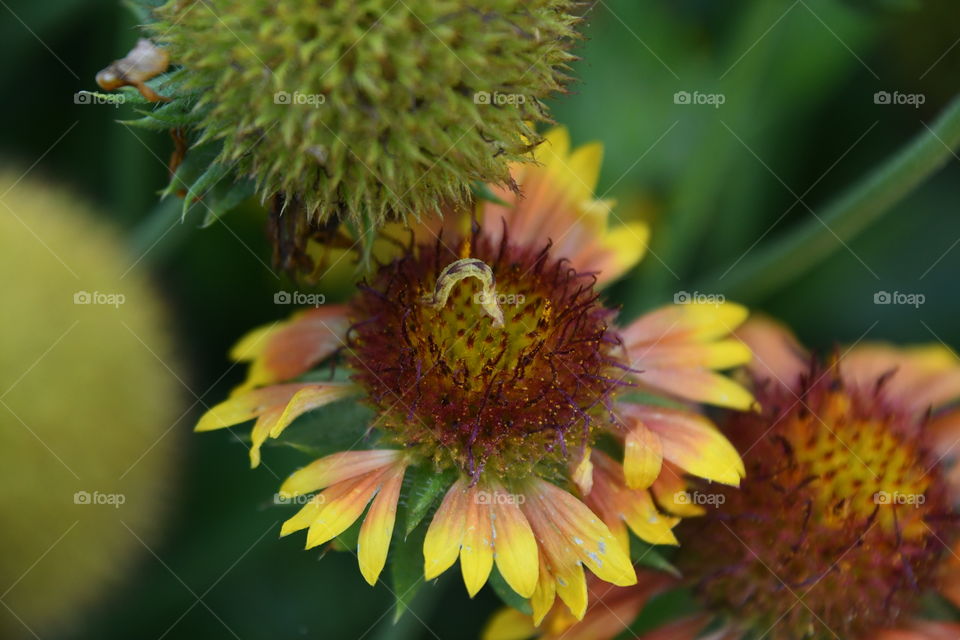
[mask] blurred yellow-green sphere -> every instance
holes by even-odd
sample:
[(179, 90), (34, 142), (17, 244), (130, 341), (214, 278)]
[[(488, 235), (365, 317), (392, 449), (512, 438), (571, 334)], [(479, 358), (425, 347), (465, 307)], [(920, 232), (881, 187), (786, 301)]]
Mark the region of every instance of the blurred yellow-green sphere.
[(76, 625), (107, 587), (116, 587), (132, 561), (156, 542), (168, 492), (173, 480), (175, 427), (184, 408), (178, 381), (168, 368), (175, 359), (162, 302), (114, 233), (99, 222), (76, 196), (60, 188), (8, 170), (0, 173), (0, 268), (6, 275), (0, 319), (0, 462), (6, 477), (0, 488), (0, 580), (5, 608), (0, 616), (0, 638), (35, 637)]

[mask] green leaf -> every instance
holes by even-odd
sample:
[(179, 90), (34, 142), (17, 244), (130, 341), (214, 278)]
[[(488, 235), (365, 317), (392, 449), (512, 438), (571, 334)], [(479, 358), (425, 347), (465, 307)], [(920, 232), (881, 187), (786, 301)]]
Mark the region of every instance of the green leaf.
[(122, 121), (120, 123), (156, 130), (164, 130), (172, 128), (187, 127), (196, 123), (199, 119), (197, 113), (183, 107), (183, 100), (170, 103), (158, 109), (153, 110), (135, 109), (136, 113), (140, 114), (144, 117), (136, 120)]
[(219, 145), (213, 144), (206, 144), (192, 149), (188, 152), (172, 177), (168, 185), (161, 193), (161, 200), (172, 194), (188, 190), (213, 162), (219, 152)]
[(532, 615), (532, 609), (527, 599), (524, 598), (518, 594), (509, 586), (495, 566), (489, 577), (489, 583), (496, 594), (505, 604), (528, 615)]
[(637, 617), (623, 634), (617, 636), (618, 640), (625, 640), (629, 638), (636, 638), (675, 620), (697, 613), (702, 613), (699, 603), (687, 588), (679, 588), (666, 591), (653, 596)]
[(255, 191), (255, 183), (247, 178), (235, 182), (229, 181), (223, 181), (215, 185), (208, 197), (204, 198), (206, 213), (201, 227), (208, 227), (253, 195)]
[(278, 439), (268, 438), (265, 446), (288, 446), (315, 457), (320, 457), (342, 451), (368, 448), (369, 442), (365, 435), (368, 427), (374, 416), (373, 410), (354, 399), (344, 399), (314, 410), (297, 419)]
[(671, 574), (679, 578), (680, 573), (673, 564), (662, 555), (661, 549), (665, 550), (671, 547), (658, 547), (645, 542), (631, 535), (631, 558), (635, 564)]
[(226, 177), (230, 170), (228, 166), (213, 161), (197, 178), (189, 187), (183, 201), (182, 214), (182, 219), (185, 219), (188, 211), (197, 200), (202, 200), (213, 187)]
[(398, 621), (409, 608), (415, 596), (424, 584), (423, 573), (424, 562), (422, 549), (427, 527), (425, 522), (410, 534), (405, 536), (400, 536), (395, 533), (390, 554), (390, 561), (391, 588), (395, 597), (394, 622)]
[(509, 206), (509, 204), (504, 201), (493, 193), (489, 186), (485, 183), (475, 183), (471, 186), (471, 190), (474, 196), (479, 199), (489, 201), (504, 206)]
[(431, 466), (426, 465), (419, 467), (414, 467), (409, 470), (405, 479), (404, 496), (401, 506), (405, 535), (409, 535), (423, 520), (453, 483), (456, 479), (454, 470), (448, 470), (441, 473), (436, 472)]

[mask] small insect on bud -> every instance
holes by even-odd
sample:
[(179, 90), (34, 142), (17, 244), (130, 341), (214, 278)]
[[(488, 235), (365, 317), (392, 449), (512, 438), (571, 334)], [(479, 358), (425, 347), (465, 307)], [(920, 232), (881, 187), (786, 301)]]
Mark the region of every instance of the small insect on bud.
[(155, 45), (149, 39), (141, 38), (133, 49), (124, 58), (112, 62), (109, 66), (97, 73), (96, 80), (99, 86), (105, 90), (113, 90), (125, 86), (132, 86), (138, 89), (143, 97), (152, 102), (166, 102), (170, 99), (160, 95), (144, 83), (148, 80), (165, 72), (169, 65), (169, 56), (166, 50)]

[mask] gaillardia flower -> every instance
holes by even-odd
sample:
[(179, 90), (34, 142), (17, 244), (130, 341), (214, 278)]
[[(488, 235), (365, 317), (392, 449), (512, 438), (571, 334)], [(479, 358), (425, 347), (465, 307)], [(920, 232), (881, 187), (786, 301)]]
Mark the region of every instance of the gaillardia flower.
[(960, 360), (940, 346), (899, 349), (884, 345), (858, 345), (822, 363), (808, 356), (787, 331), (769, 321), (753, 320), (738, 333), (755, 351), (750, 373), (762, 413), (730, 413), (723, 427), (742, 453), (748, 476), (738, 491), (700, 489), (693, 501), (707, 506), (705, 516), (678, 528), (683, 550), (677, 562), (708, 611), (722, 615), (728, 623), (725, 638), (764, 637), (776, 639), (927, 640), (960, 637), (960, 625), (925, 618), (924, 603), (937, 592), (960, 604), (960, 563), (955, 558), (960, 529), (955, 509), (957, 484), (944, 467), (960, 437), (960, 412), (945, 407), (960, 397)]
[[(637, 580), (629, 558), (627, 529), (653, 543), (676, 543), (671, 530), (678, 519), (658, 508), (650, 493), (673, 486), (664, 468), (736, 486), (744, 472), (737, 452), (690, 404), (701, 401), (744, 409), (753, 401), (748, 392), (713, 371), (746, 363), (750, 352), (728, 335), (746, 316), (738, 305), (678, 305), (652, 312), (619, 331), (596, 289), (640, 259), (647, 229), (636, 224), (606, 232), (610, 203), (592, 199), (602, 151), (596, 144), (570, 152), (566, 131), (557, 129), (537, 151), (537, 165), (513, 168), (522, 196), (503, 205), (485, 202), (459, 220), (446, 216), (443, 229), (426, 224), (416, 229), (395, 258), (383, 264), (347, 305), (304, 311), (283, 324), (255, 331), (240, 343), (233, 357), (251, 362), (251, 378), (231, 399), (211, 409), (197, 427), (202, 430), (233, 425), (256, 417), (250, 458), (256, 463), (261, 445), (305, 411), (340, 398), (358, 396), (378, 413), (365, 448), (329, 455), (292, 474), (280, 491), (293, 497), (321, 492), (284, 526), (283, 534), (307, 528), (308, 547), (327, 542), (351, 526), (371, 503), (359, 533), (359, 563), (365, 579), (374, 584), (384, 566), (405, 473), (414, 466), (455, 475), (426, 531), (423, 548), (425, 577), (432, 580), (458, 560), (470, 595), (482, 588), (495, 564), (510, 587), (530, 601), (538, 624), (559, 596), (574, 617), (582, 618), (588, 602), (584, 566), (602, 581), (626, 587)], [(327, 359), (350, 371), (349, 382), (306, 382), (297, 378)], [(634, 402), (623, 393), (633, 389), (676, 401), (670, 408)], [(592, 447), (602, 440), (606, 452)]]
[(150, 33), (182, 69), (178, 93), (195, 105), (192, 114), (184, 117), (202, 140), (220, 143), (216, 162), (254, 179), (263, 198), (280, 195), (286, 221), (299, 235), (321, 231), (325, 222), (338, 219), (383, 221), (437, 211), (444, 202), (467, 203), (473, 182), (509, 183), (508, 163), (524, 160), (532, 143), (538, 142), (531, 123), (549, 119), (542, 100), (564, 89), (576, 39), (577, 3), (569, 0), (496, 0), (479, 4), (449, 0), (360, 0), (346, 4), (304, 0), (171, 0), (156, 10)]

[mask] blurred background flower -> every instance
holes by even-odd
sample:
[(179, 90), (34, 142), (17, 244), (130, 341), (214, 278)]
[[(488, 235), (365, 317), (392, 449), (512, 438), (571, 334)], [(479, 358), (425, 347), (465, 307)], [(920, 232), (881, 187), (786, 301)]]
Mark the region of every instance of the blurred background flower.
[[(606, 293), (628, 319), (659, 304), (717, 295), (767, 311), (791, 324), (804, 344), (819, 350), (860, 340), (960, 344), (960, 300), (952, 293), (960, 263), (958, 161), (947, 148), (957, 141), (937, 125), (937, 117), (957, 90), (960, 33), (952, 0), (905, 2), (818, 0), (776, 3), (606, 0), (593, 6), (583, 27), (572, 94), (549, 101), (552, 116), (569, 128), (574, 147), (591, 140), (603, 141), (606, 152), (597, 198), (617, 197), (622, 212), (635, 203), (651, 225), (653, 243), (644, 263)], [(252, 202), (198, 230), (207, 211), (197, 204), (180, 225), (181, 202), (174, 195), (157, 205), (172, 147), (169, 135), (113, 123), (138, 117), (131, 105), (96, 104), (74, 93), (95, 88), (94, 74), (135, 46), (135, 19), (114, 0), (7, 0), (0, 29), (8, 61), (0, 70), (6, 98), (0, 107), (6, 125), (0, 153), (36, 176), (54, 177), (94, 205), (90, 213), (119, 227), (131, 251), (126, 280), (150, 274), (165, 295), (189, 368), (166, 361), (191, 391), (183, 391), (192, 410), (170, 434), (188, 430), (202, 411), (224, 397), (244, 376), (225, 358), (230, 347), (249, 327), (288, 316), (295, 294), (321, 295), (333, 303), (349, 294), (349, 279), (312, 288), (293, 284), (270, 269), (270, 244), (262, 232), (263, 211)], [(274, 540), (294, 507), (274, 504), (279, 480), (310, 459), (292, 448), (278, 448), (257, 472), (249, 473), (244, 446), (226, 433), (183, 441), (174, 462), (181, 481), (163, 481), (170, 490), (162, 537), (134, 564), (115, 564), (118, 579), (65, 630), (38, 634), (45, 638), (214, 637), (461, 638), (466, 628), (479, 630), (501, 603), (488, 588), (470, 602), (461, 588), (423, 588), (410, 606), (415, 611), (393, 626), (394, 597), (386, 586), (367, 587), (349, 554), (329, 554), (322, 564), (303, 561), (302, 539)], [(863, 209), (877, 216), (864, 231), (829, 217), (838, 196), (918, 135), (925, 135), (937, 162), (910, 166), (946, 165), (893, 208), (869, 199)], [(651, 628), (655, 613), (691, 606), (681, 596), (657, 596), (634, 628)], [(2, 623), (23, 628), (12, 614), (19, 585), (0, 597)], [(137, 331), (150, 348), (162, 355), (170, 337)], [(73, 412), (69, 393), (48, 391), (47, 400)], [(14, 207), (15, 189), (0, 197), (0, 214)], [(8, 279), (28, 280), (31, 265), (8, 272)], [(20, 242), (54, 246), (39, 231)], [(808, 234), (792, 246), (781, 242), (798, 229)], [(66, 328), (78, 315), (72, 306), (62, 313)], [(121, 326), (102, 343), (127, 339)], [(22, 557), (22, 573), (40, 557)], [(5, 485), (20, 481), (4, 467)], [(16, 582), (16, 574), (0, 586), (0, 595)], [(91, 365), (88, 376), (108, 375)], [(143, 345), (123, 346), (132, 354)]]
[(0, 466), (4, 474), (0, 503), (3, 525), (0, 529), (0, 571), (6, 615), (0, 615), (0, 635), (6, 638), (64, 633), (82, 619), (103, 593), (128, 588), (130, 574), (159, 537), (178, 486), (181, 457), (174, 446), (182, 440), (183, 391), (170, 367), (177, 366), (165, 303), (143, 272), (131, 272), (133, 260), (119, 236), (73, 194), (58, 185), (24, 176), (23, 169), (0, 172), (0, 189), (5, 207), (0, 208), (0, 269), (11, 276), (5, 286), (0, 328), (4, 343), (0, 355)]

